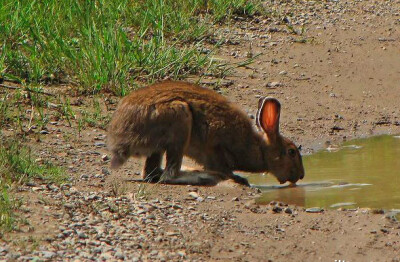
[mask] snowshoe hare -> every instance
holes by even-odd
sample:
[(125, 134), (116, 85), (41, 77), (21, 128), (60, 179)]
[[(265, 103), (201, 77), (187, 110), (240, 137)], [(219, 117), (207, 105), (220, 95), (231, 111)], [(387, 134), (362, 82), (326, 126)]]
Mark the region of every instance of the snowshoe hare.
[[(295, 183), (304, 177), (304, 170), (300, 153), (295, 144), (279, 134), (280, 103), (275, 98), (265, 97), (260, 99), (257, 112), (256, 121), (259, 131), (254, 129), (248, 116), (222, 96), (212, 91), (190, 83), (173, 81), (165, 81), (139, 89), (122, 99), (113, 115), (108, 132), (108, 144), (112, 153), (111, 168), (118, 168), (131, 156), (135, 157), (146, 156), (142, 176), (145, 181), (171, 184), (214, 185), (223, 180), (231, 179), (240, 184), (249, 185), (247, 179), (232, 173), (234, 171), (261, 172), (268, 172), (274, 175), (281, 184), (287, 181)], [(198, 163), (204, 166), (204, 171), (181, 171), (182, 159), (184, 155), (193, 159)], [(166, 165), (164, 171), (161, 167), (162, 157), (166, 152)]]

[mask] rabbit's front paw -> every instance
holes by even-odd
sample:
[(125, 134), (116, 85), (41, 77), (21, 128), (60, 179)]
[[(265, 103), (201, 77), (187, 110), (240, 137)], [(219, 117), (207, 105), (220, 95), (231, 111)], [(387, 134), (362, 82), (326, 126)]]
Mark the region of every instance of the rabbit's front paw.
[(250, 187), (250, 185), (247, 179), (238, 175), (232, 175), (232, 179), (237, 183)]

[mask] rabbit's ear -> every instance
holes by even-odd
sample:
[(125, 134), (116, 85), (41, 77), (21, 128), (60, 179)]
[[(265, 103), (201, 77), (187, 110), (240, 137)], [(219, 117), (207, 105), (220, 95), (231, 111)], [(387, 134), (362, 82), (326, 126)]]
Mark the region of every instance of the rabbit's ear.
[(270, 97), (262, 97), (259, 101), (259, 106), (256, 118), (257, 126), (261, 129), (267, 134), (268, 138), (271, 142), (276, 140), (279, 135), (279, 126), (280, 112), (281, 106), (278, 100), (274, 98)]

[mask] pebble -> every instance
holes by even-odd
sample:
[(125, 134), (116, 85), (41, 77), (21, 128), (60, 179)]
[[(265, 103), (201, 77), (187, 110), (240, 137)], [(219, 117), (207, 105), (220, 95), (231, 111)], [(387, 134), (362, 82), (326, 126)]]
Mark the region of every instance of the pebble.
[[(0, 247), (0, 260), (6, 255), (6, 260), (26, 260), (41, 261), (45, 259), (51, 260), (86, 261), (114, 261), (118, 259), (125, 259), (129, 261), (145, 261), (162, 260), (169, 261), (198, 260), (199, 253), (194, 253), (190, 248), (182, 250), (187, 244), (181, 234), (175, 230), (181, 227), (189, 227), (194, 223), (193, 219), (202, 219), (201, 223), (215, 222), (221, 218), (215, 218), (212, 214), (204, 215), (195, 200), (190, 202), (192, 206), (182, 205), (169, 197), (164, 196), (158, 201), (150, 203), (155, 206), (151, 208), (145, 206), (151, 202), (135, 197), (125, 198), (116, 198), (101, 190), (95, 194), (80, 191), (72, 187), (76, 181), (69, 184), (61, 186), (58, 191), (62, 198), (60, 226), (58, 238), (53, 239), (48, 251), (40, 251), (36, 253), (28, 254), (24, 252), (24, 257), (19, 253), (11, 253), (7, 247)], [(333, 25), (338, 25), (337, 30), (347, 29), (339, 24), (342, 14), (351, 8), (352, 3), (357, 1), (324, 1), (321, 5), (320, 1), (306, 1), (300, 6), (296, 6), (296, 12), (289, 12), (291, 7), (291, 1), (286, 1), (282, 9), (283, 13), (278, 20), (272, 16), (258, 21), (262, 27), (252, 25), (236, 32), (232, 30), (226, 30), (226, 44), (235, 45), (239, 44), (244, 40), (262, 39), (263, 48), (279, 49), (286, 42), (285, 38), (292, 44), (294, 35), (285, 36), (286, 26), (282, 23), (291, 23), (297, 31), (299, 26), (312, 24), (314, 28), (325, 29)], [(273, 69), (285, 66), (287, 70), (294, 64), (293, 68), (300, 67), (306, 69), (308, 65), (301, 66), (293, 62), (300, 57), (289, 57), (284, 59), (278, 58), (270, 62)], [(363, 20), (368, 21), (368, 16), (378, 15), (377, 10), (381, 10), (379, 16), (387, 13), (386, 9), (382, 9), (381, 1), (375, 1), (373, 7), (364, 14)], [(91, 159), (80, 158), (76, 155), (76, 163), (67, 163), (66, 166), (71, 169), (79, 170), (79, 165), (90, 164)], [(57, 188), (46, 187), (42, 188), (33, 183), (28, 187), (36, 187), (36, 190), (51, 197), (56, 195)], [(273, 206), (273, 212), (278, 213), (283, 211), (288, 214), (295, 212), (289, 207)], [(94, 146), (100, 148), (106, 147), (105, 136), (97, 136)], [(95, 161), (109, 161), (110, 157), (102, 152), (95, 152), (96, 156)], [(231, 52), (233, 56), (243, 58), (246, 52), (240, 52), (236, 46)], [(199, 201), (205, 200), (196, 192), (190, 192), (188, 196)], [(314, 213), (324, 212), (322, 208), (308, 208), (305, 212)], [(281, 7), (281, 1), (268, 1), (264, 4)], [(383, 228), (369, 232), (374, 235), (378, 232), (389, 233), (389, 229)], [(267, 87), (275, 88), (281, 86), (281, 82), (273, 81)], [(239, 16), (234, 23), (250, 23)], [(231, 86), (233, 82), (225, 79), (220, 85)], [(110, 171), (106, 168), (102, 168), (101, 173), (106, 176), (110, 175)], [(380, 38), (374, 40), (382, 42), (392, 41), (392, 38)], [(283, 76), (288, 75), (287, 71), (281, 70), (278, 75)], [(234, 247), (228, 249), (233, 252), (244, 252)], [(216, 80), (210, 80), (208, 85), (217, 85)], [(322, 19), (310, 20), (317, 15), (322, 15)], [(253, 207), (255, 202), (249, 201), (246, 206)], [(209, 53), (209, 49), (203, 48), (199, 52)], [(59, 105), (48, 103), (48, 107), (59, 107)], [(48, 130), (41, 130), (40, 134), (49, 134)], [(95, 154), (91, 152), (85, 152), (84, 157)], [(63, 125), (59, 122), (50, 122), (51, 125)], [(90, 175), (82, 175), (82, 179), (89, 179)], [(206, 200), (215, 200), (215, 197), (207, 196)], [(276, 232), (286, 232), (281, 228), (276, 228)], [(249, 32), (250, 29), (261, 30), (260, 32)], [(264, 95), (262, 89), (257, 95)], [(328, 94), (332, 97), (336, 97), (335, 93)], [(109, 104), (117, 103), (110, 99)], [(248, 84), (240, 88), (249, 88)], [(278, 38), (274, 33), (280, 32)], [(334, 13), (337, 19), (330, 16)], [(115, 246), (124, 251), (116, 250)], [(216, 204), (216, 200), (209, 203)], [(157, 239), (156, 244), (151, 241)], [(167, 252), (164, 247), (169, 247)], [(312, 7), (314, 11), (308, 11)], [(398, 23), (399, 19), (393, 21)]]
[(287, 207), (288, 208), (285, 208), (284, 212), (288, 214), (292, 214), (293, 212), (291, 208)]
[(325, 210), (319, 207), (313, 207), (311, 208), (307, 208), (305, 211), (308, 213), (321, 213)]
[(58, 255), (54, 252), (48, 251), (42, 251), (43, 258), (47, 259), (51, 259), (57, 256)]
[(82, 174), (80, 177), (80, 179), (85, 180), (89, 179), (89, 175), (85, 174)]
[(95, 254), (99, 254), (103, 253), (103, 248), (101, 247), (97, 247), (93, 249), (93, 251)]
[(274, 213), (278, 213), (282, 212), (282, 208), (278, 206), (274, 206), (272, 210)]
[(270, 82), (269, 84), (268, 82), (266, 86), (270, 88), (274, 88), (282, 86), (283, 85), (279, 82)]
[(389, 230), (388, 230), (384, 228), (383, 229), (382, 227), (381, 232), (385, 233), (389, 233)]
[(121, 252), (116, 252), (114, 256), (119, 259), (125, 259), (125, 255)]
[(106, 147), (106, 143), (102, 142), (96, 142), (93, 144), (97, 147)]
[(83, 239), (87, 239), (88, 237), (85, 233), (81, 231), (77, 231), (77, 234), (79, 238)]
[(198, 197), (196, 200), (199, 202), (203, 202), (204, 200), (204, 198), (202, 197)]
[(102, 174), (107, 176), (111, 175), (111, 173), (108, 168), (103, 167), (102, 170)]
[(197, 199), (199, 196), (200, 195), (196, 192), (189, 192), (189, 196), (193, 198), (193, 199)]

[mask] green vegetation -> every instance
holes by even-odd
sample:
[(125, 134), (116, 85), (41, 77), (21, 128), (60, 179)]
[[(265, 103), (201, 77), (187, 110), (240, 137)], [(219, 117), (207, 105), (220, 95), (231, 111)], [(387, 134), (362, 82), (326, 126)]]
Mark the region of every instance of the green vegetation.
[(8, 231), (12, 229), (14, 225), (16, 219), (13, 211), (17, 209), (19, 205), (19, 201), (18, 201), (14, 199), (10, 199), (8, 187), (4, 185), (2, 180), (0, 180), (0, 238), (1, 236), (3, 231)]
[(97, 99), (93, 99), (92, 106), (92, 111), (80, 110), (81, 112), (82, 119), (87, 125), (91, 127), (95, 127), (103, 129), (106, 129), (106, 124), (110, 121), (111, 115), (112, 114), (103, 113), (103, 111), (101, 108), (100, 103)]
[(213, 63), (212, 59), (199, 51), (202, 41), (212, 28), (213, 23), (221, 22), (233, 15), (252, 15), (261, 10), (261, 0), (143, 0), (139, 1), (121, 0), (96, 0), (92, 1), (70, 0), (51, 0), (47, 1), (31, 0), (3, 0), (0, 6), (0, 75), (9, 80), (31, 83), (67, 83), (77, 85), (82, 92), (96, 92), (106, 89), (122, 95), (126, 93), (126, 86), (133, 86), (136, 79), (150, 81), (166, 77), (181, 78), (189, 74), (194, 74), (209, 70)]
[(13, 228), (16, 218), (13, 212), (19, 205), (19, 201), (13, 198), (11, 195), (14, 185), (16, 185), (27, 182), (33, 179), (40, 179), (49, 182), (59, 183), (66, 181), (67, 177), (61, 168), (55, 166), (48, 162), (39, 163), (33, 159), (33, 156), (29, 147), (25, 146), (17, 139), (12, 140), (1, 137), (0, 148), (0, 227), (0, 231), (9, 230)]
[(63, 174), (62, 170), (48, 162), (38, 163), (33, 158), (30, 148), (24, 145), (16, 139), (10, 140), (6, 140), (2, 138), (3, 140), (0, 144), (0, 164), (1, 180), (6, 181), (20, 183), (26, 182), (33, 178), (37, 178), (51, 182), (59, 183), (65, 180), (66, 178)]
[[(50, 0), (46, 1), (34, 0), (1, 0), (0, 8), (0, 193), (0, 233), (14, 228), (18, 218), (15, 212), (21, 203), (14, 194), (18, 185), (34, 180), (41, 179), (49, 182), (60, 183), (66, 179), (63, 170), (49, 163), (35, 160), (30, 148), (21, 142), (23, 136), (34, 133), (40, 139), (40, 133), (33, 130), (45, 130), (49, 121), (66, 121), (70, 127), (76, 126), (79, 137), (84, 125), (104, 129), (110, 117), (98, 95), (93, 98), (93, 103), (84, 107), (73, 107), (67, 94), (57, 91), (46, 93), (43, 87), (50, 88), (62, 83), (72, 87), (81, 94), (97, 93), (101, 91), (110, 91), (118, 95), (125, 95), (128, 87), (134, 87), (143, 82), (150, 82), (167, 77), (180, 80), (188, 75), (210, 73), (222, 75), (235, 66), (242, 66), (251, 62), (254, 57), (237, 65), (218, 64), (212, 59), (210, 50), (204, 51), (204, 43), (216, 29), (214, 24), (223, 23), (233, 16), (250, 16), (262, 11), (261, 0), (141, 0), (137, 1), (125, 0)], [(6, 128), (14, 133), (12, 138), (6, 138), (1, 131)], [(140, 188), (138, 195), (144, 195), (144, 188)], [(7, 82), (17, 83), (17, 86), (8, 86)]]

